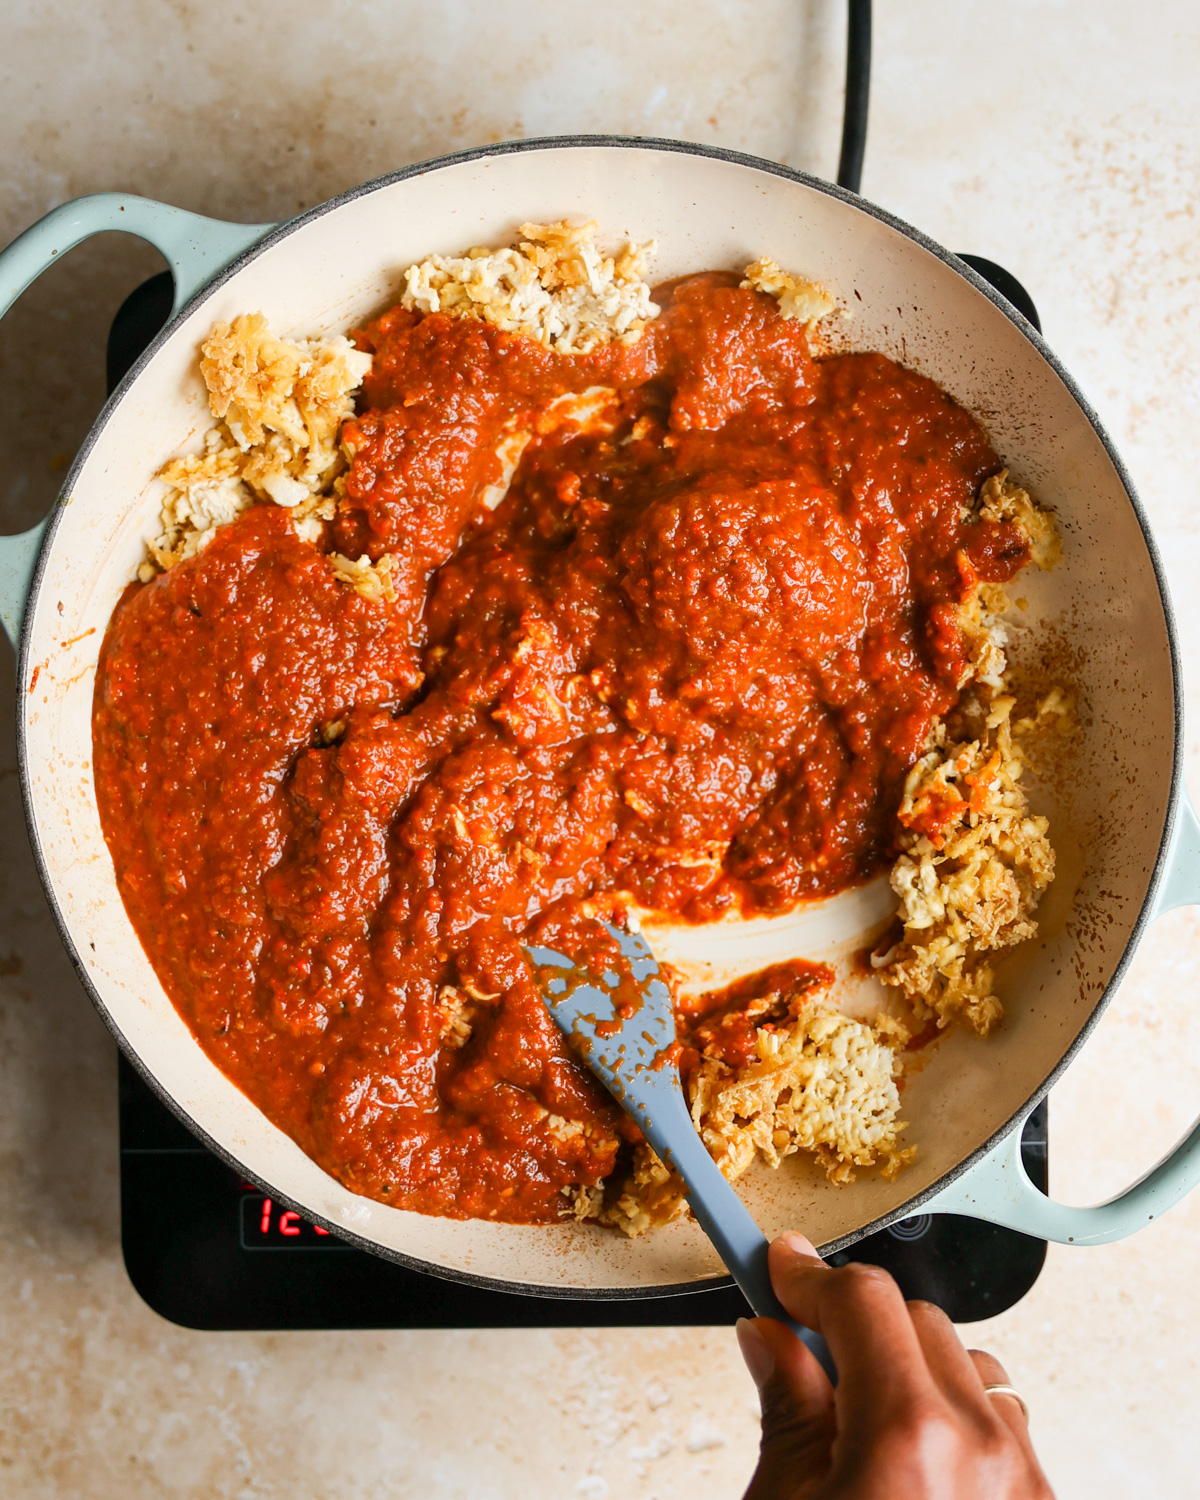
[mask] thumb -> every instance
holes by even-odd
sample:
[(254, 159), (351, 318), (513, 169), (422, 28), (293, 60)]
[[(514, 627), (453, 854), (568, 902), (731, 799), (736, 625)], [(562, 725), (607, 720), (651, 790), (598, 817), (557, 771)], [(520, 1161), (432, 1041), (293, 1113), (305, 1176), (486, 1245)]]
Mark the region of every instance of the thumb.
[(759, 1391), (762, 1413), (762, 1434), (759, 1463), (744, 1500), (800, 1500), (828, 1475), (831, 1465), (831, 1449), (836, 1430), (832, 1387), (816, 1359), (792, 1331), (772, 1318), (739, 1319), (736, 1330), (743, 1357)]

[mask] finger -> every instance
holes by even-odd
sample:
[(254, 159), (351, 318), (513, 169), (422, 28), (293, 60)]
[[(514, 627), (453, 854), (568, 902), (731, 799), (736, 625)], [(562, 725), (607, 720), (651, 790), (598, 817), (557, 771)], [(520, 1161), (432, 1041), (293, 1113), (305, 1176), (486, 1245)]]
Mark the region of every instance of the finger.
[[(984, 1396), (996, 1415), (1025, 1444), (1029, 1444), (1028, 1423), (1020, 1403), (1013, 1397), (997, 1393)], [(1004, 1367), (995, 1356), (983, 1350), (970, 1350), (968, 1356), (983, 1387), (1001, 1384), (1006, 1385), (1012, 1383)]]
[(825, 1336), (839, 1373), (837, 1405), (848, 1421), (862, 1425), (864, 1431), (875, 1430), (899, 1408), (910, 1408), (918, 1397), (925, 1398), (934, 1384), (905, 1303), (895, 1281), (878, 1267), (855, 1263), (834, 1270), (825, 1265), (801, 1236), (785, 1235), (773, 1242), (768, 1253), (772, 1284), (785, 1307), (796, 1319)]
[(909, 1315), (933, 1379), (945, 1395), (961, 1406), (979, 1408), (982, 1394), (980, 1378), (950, 1319), (942, 1309), (927, 1301), (915, 1300), (907, 1304)]
[(1011, 1384), (1009, 1377), (1004, 1367), (994, 1355), (984, 1350), (973, 1349), (968, 1352), (968, 1357), (982, 1384)]
[(762, 1414), (762, 1435), (759, 1462), (745, 1500), (766, 1500), (794, 1492), (801, 1484), (822, 1479), (830, 1470), (832, 1445), (836, 1431), (833, 1390), (814, 1356), (792, 1331), (774, 1319), (739, 1320), (736, 1330), (743, 1357), (759, 1391)]
[(792, 1402), (807, 1413), (822, 1420), (833, 1417), (833, 1390), (828, 1378), (813, 1354), (791, 1329), (773, 1318), (739, 1319), (736, 1329), (743, 1357), (760, 1393), (769, 1380), (784, 1384)]

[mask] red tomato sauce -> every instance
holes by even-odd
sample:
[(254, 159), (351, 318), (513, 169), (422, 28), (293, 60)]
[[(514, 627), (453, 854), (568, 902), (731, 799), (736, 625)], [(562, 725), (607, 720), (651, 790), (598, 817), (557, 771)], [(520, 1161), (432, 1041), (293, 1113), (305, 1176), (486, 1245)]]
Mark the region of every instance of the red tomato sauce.
[[(580, 899), (617, 891), (689, 920), (783, 908), (867, 878), (889, 857), (903, 782), (935, 718), (954, 706), (967, 659), (955, 612), (972, 579), (1007, 580), (1028, 560), (1022, 532), (970, 513), (980, 483), (999, 463), (979, 425), (931, 381), (875, 353), (812, 358), (803, 329), (729, 276), (708, 273), (662, 289), (663, 313), (635, 344), (568, 358), (477, 321), (390, 311), (358, 336), (376, 358), (345, 440), (354, 452), (341, 508), (321, 548), (299, 541), (284, 510), (260, 504), (220, 531), (204, 551), (122, 598), (104, 641), (93, 714), (98, 808), (128, 913), (166, 990), (213, 1061), (320, 1164), (356, 1192), (427, 1213), (545, 1223), (561, 1216), (564, 1187), (612, 1172), (625, 1118), (566, 1049), (539, 996), (520, 940), (569, 927)], [(336, 579), (324, 551), (394, 556), (395, 602), (363, 599)], [(613, 389), (600, 431), (536, 416), (555, 396), (599, 386)], [(533, 421), (534, 433), (505, 499), (491, 511), (480, 500), (502, 472), (494, 451), (508, 424)], [(732, 993), (685, 1023), (740, 1057), (750, 1042)], [(470, 998), (470, 1035), (461, 1047), (445, 1043), (449, 985)]]
[(737, 1071), (754, 1060), (757, 1033), (787, 1023), (820, 992), (828, 988), (835, 978), (834, 971), (825, 965), (795, 960), (770, 966), (714, 992), (678, 995), (675, 1006), (677, 1024), (686, 1039), (681, 1060), (684, 1076), (698, 1063), (701, 1054), (718, 1059)]

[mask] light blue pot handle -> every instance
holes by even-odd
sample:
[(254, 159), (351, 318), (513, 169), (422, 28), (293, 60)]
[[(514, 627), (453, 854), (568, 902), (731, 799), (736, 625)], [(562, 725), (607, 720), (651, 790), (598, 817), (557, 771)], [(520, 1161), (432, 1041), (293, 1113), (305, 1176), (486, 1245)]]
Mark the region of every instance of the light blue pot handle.
[[(1024, 1170), (1020, 1148), (1022, 1119), (1000, 1144), (967, 1173), (921, 1207), (923, 1212), (960, 1214), (1011, 1228), (1041, 1239), (1067, 1244), (1096, 1245), (1122, 1239), (1140, 1230), (1167, 1211), (1200, 1182), (1200, 1119), (1168, 1154), (1129, 1188), (1108, 1202), (1086, 1208), (1058, 1204), (1035, 1187)], [(1200, 822), (1185, 793), (1180, 800), (1168, 855), (1167, 873), (1153, 910), (1154, 917), (1181, 906), (1200, 904)]]
[[(137, 196), (111, 193), (79, 198), (52, 211), (0, 252), (0, 316), (4, 315), (19, 296), (57, 258), (92, 235), (107, 231), (129, 232), (143, 238), (158, 248), (170, 265), (175, 289), (173, 315), (234, 258), (263, 238), (273, 225), (247, 225), (218, 221)], [(0, 538), (0, 619), (15, 647), (46, 521), (26, 532)]]

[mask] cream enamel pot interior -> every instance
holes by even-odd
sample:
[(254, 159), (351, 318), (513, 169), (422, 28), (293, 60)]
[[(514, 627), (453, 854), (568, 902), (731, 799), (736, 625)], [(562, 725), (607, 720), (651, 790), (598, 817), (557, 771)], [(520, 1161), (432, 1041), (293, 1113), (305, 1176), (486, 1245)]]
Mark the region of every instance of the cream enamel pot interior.
[[(1032, 328), (967, 267), (911, 229), (845, 192), (764, 161), (670, 142), (575, 138), (462, 153), (370, 183), (277, 228), (220, 224), (136, 198), (107, 195), (66, 205), (31, 228), (0, 259), (0, 311), (58, 254), (98, 230), (124, 228), (156, 243), (173, 266), (178, 312), (109, 400), (70, 472), (60, 501), (42, 528), (0, 541), (0, 602), (20, 650), (17, 712), (28, 827), (47, 895), (79, 974), (121, 1046), (166, 1101), (209, 1145), (291, 1207), (373, 1251), (436, 1273), (552, 1295), (651, 1295), (713, 1283), (723, 1269), (695, 1224), (680, 1223), (634, 1242), (586, 1227), (535, 1228), (423, 1218), (352, 1195), (301, 1153), (209, 1062), (166, 997), (123, 910), (97, 814), (92, 781), (90, 715), (98, 649), (110, 614), (155, 529), (160, 489), (151, 477), (164, 458), (195, 443), (209, 422), (196, 347), (214, 320), (261, 309), (280, 334), (307, 335), (344, 330), (397, 298), (402, 268), (424, 254), (506, 241), (524, 219), (596, 218), (606, 235), (658, 240), (654, 277), (743, 264), (763, 254), (832, 288), (847, 314), (839, 337), (850, 347), (881, 350), (930, 375), (984, 423), (1004, 460), (1058, 515), (1065, 557), (1054, 574), (1021, 579), (1030, 606), (1014, 628), (1014, 649), (1068, 674), (1083, 703), (1082, 729), (1059, 774), (1033, 794), (1049, 816), (1061, 872), (1042, 909), (1043, 931), (1000, 969), (1007, 1023), (988, 1041), (952, 1031), (907, 1085), (903, 1108), (920, 1155), (893, 1184), (869, 1173), (842, 1189), (796, 1159), (743, 1180), (745, 1198), (767, 1234), (797, 1225), (828, 1250), (914, 1211), (955, 1210), (1060, 1241), (1097, 1242), (1129, 1234), (1175, 1202), (1200, 1178), (1200, 1126), (1128, 1193), (1096, 1209), (1064, 1208), (1033, 1190), (1019, 1163), (1019, 1127), (1094, 1025), (1148, 921), (1171, 906), (1200, 901), (1200, 829), (1180, 790), (1181, 707), (1171, 614), (1153, 542), (1119, 459), (1087, 403)], [(745, 972), (784, 954), (840, 959), (888, 909), (887, 886), (879, 884), (773, 921), (651, 935), (661, 951)]]

